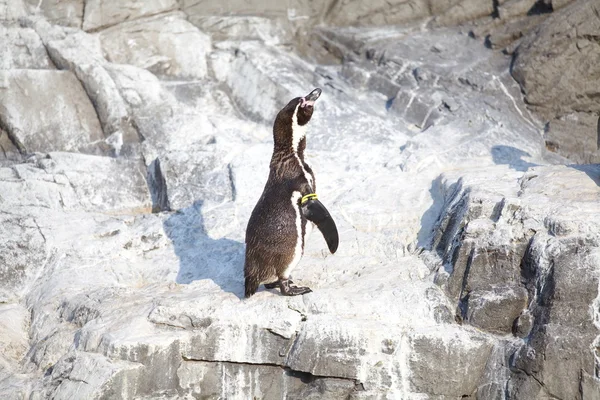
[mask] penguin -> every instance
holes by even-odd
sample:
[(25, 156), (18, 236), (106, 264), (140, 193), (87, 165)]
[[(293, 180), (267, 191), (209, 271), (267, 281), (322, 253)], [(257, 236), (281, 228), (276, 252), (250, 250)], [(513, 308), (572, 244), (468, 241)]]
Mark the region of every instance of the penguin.
[(316, 88), (306, 96), (292, 99), (277, 115), (273, 126), (274, 148), (270, 164), (270, 172), (262, 194), (253, 210), (247, 226), (245, 239), (246, 247), (244, 270), (245, 280), (245, 297), (251, 297), (263, 283), (268, 290), (279, 287), (282, 295), (291, 296), (300, 295), (311, 292), (311, 288), (294, 286), (289, 277), (292, 270), (299, 262), (303, 254), (308, 222), (314, 223), (323, 235), (331, 253), (335, 253), (339, 243), (338, 231), (333, 219), (316, 194), (316, 185), (314, 172), (304, 159), (306, 144), (306, 128), (313, 114), (315, 102), (321, 94), (321, 89)]

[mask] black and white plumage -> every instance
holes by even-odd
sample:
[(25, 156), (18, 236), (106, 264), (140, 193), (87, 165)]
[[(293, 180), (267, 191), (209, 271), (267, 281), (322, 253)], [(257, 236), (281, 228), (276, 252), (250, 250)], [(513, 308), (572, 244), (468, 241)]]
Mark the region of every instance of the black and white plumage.
[(312, 116), (315, 102), (321, 94), (321, 89), (317, 88), (305, 97), (293, 98), (278, 114), (274, 123), (274, 149), (270, 165), (270, 173), (261, 197), (253, 210), (246, 231), (246, 253), (244, 270), (245, 278), (245, 297), (251, 297), (262, 283), (268, 288), (279, 287), (283, 295), (299, 295), (312, 291), (307, 287), (294, 287), (289, 279), (290, 273), (300, 260), (303, 254), (308, 221), (315, 223), (324, 236), (331, 252), (335, 253), (339, 242), (337, 228), (328, 211), (316, 197), (316, 185), (314, 173), (303, 157), (306, 146), (306, 127)]

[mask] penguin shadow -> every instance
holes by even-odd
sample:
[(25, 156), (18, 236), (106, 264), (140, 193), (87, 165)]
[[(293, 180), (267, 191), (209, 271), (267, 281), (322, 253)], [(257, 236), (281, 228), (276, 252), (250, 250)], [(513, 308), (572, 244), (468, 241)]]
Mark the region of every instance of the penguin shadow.
[(432, 183), (429, 192), (433, 201), (431, 206), (423, 213), (420, 222), (420, 229), (417, 236), (417, 244), (418, 248), (423, 248), (424, 250), (431, 251), (433, 246), (434, 238), (436, 229), (444, 207), (445, 201), (443, 192), (441, 188), (442, 177), (438, 176)]
[(514, 170), (524, 172), (533, 167), (538, 166), (538, 164), (528, 162), (522, 159), (522, 157), (528, 157), (532, 156), (528, 153), (515, 147), (502, 145), (497, 145), (492, 147), (491, 152), (494, 163), (500, 165), (500, 164), (507, 165)]
[(237, 241), (224, 238), (218, 239), (212, 239), (206, 233), (204, 221), (201, 211), (203, 202), (198, 200), (191, 206), (177, 211), (164, 221), (163, 227), (167, 235), (173, 244), (175, 253), (179, 259), (179, 271), (175, 281), (180, 284), (188, 284), (194, 281), (207, 279), (211, 280), (220, 287), (223, 291), (235, 294), (238, 298), (243, 299), (244, 295), (243, 278), (244, 244)]

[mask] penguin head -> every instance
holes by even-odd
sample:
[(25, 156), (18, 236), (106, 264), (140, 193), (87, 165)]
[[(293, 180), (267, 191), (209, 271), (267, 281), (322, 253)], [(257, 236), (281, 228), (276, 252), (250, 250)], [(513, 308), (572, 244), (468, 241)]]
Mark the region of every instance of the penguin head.
[(278, 114), (275, 120), (274, 127), (274, 135), (275, 143), (285, 144), (291, 142), (296, 149), (298, 143), (304, 136), (305, 128), (312, 116), (314, 108), (314, 104), (321, 94), (321, 89), (316, 88), (306, 96), (292, 99)]

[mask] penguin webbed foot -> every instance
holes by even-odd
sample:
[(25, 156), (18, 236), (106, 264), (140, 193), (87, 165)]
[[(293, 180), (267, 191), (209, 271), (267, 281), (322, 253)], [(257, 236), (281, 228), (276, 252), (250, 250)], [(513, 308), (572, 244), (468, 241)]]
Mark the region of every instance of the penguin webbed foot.
[[(279, 281), (274, 281), (276, 282), (269, 283), (265, 283), (264, 286), (267, 289), (275, 289), (280, 287), (280, 285)], [(289, 284), (293, 284), (293, 281), (290, 279), (288, 279)]]
[(292, 281), (288, 279), (283, 280), (279, 280), (278, 282), (282, 295), (287, 296), (294, 296), (301, 295), (312, 292), (311, 288), (304, 287), (291, 286)]

